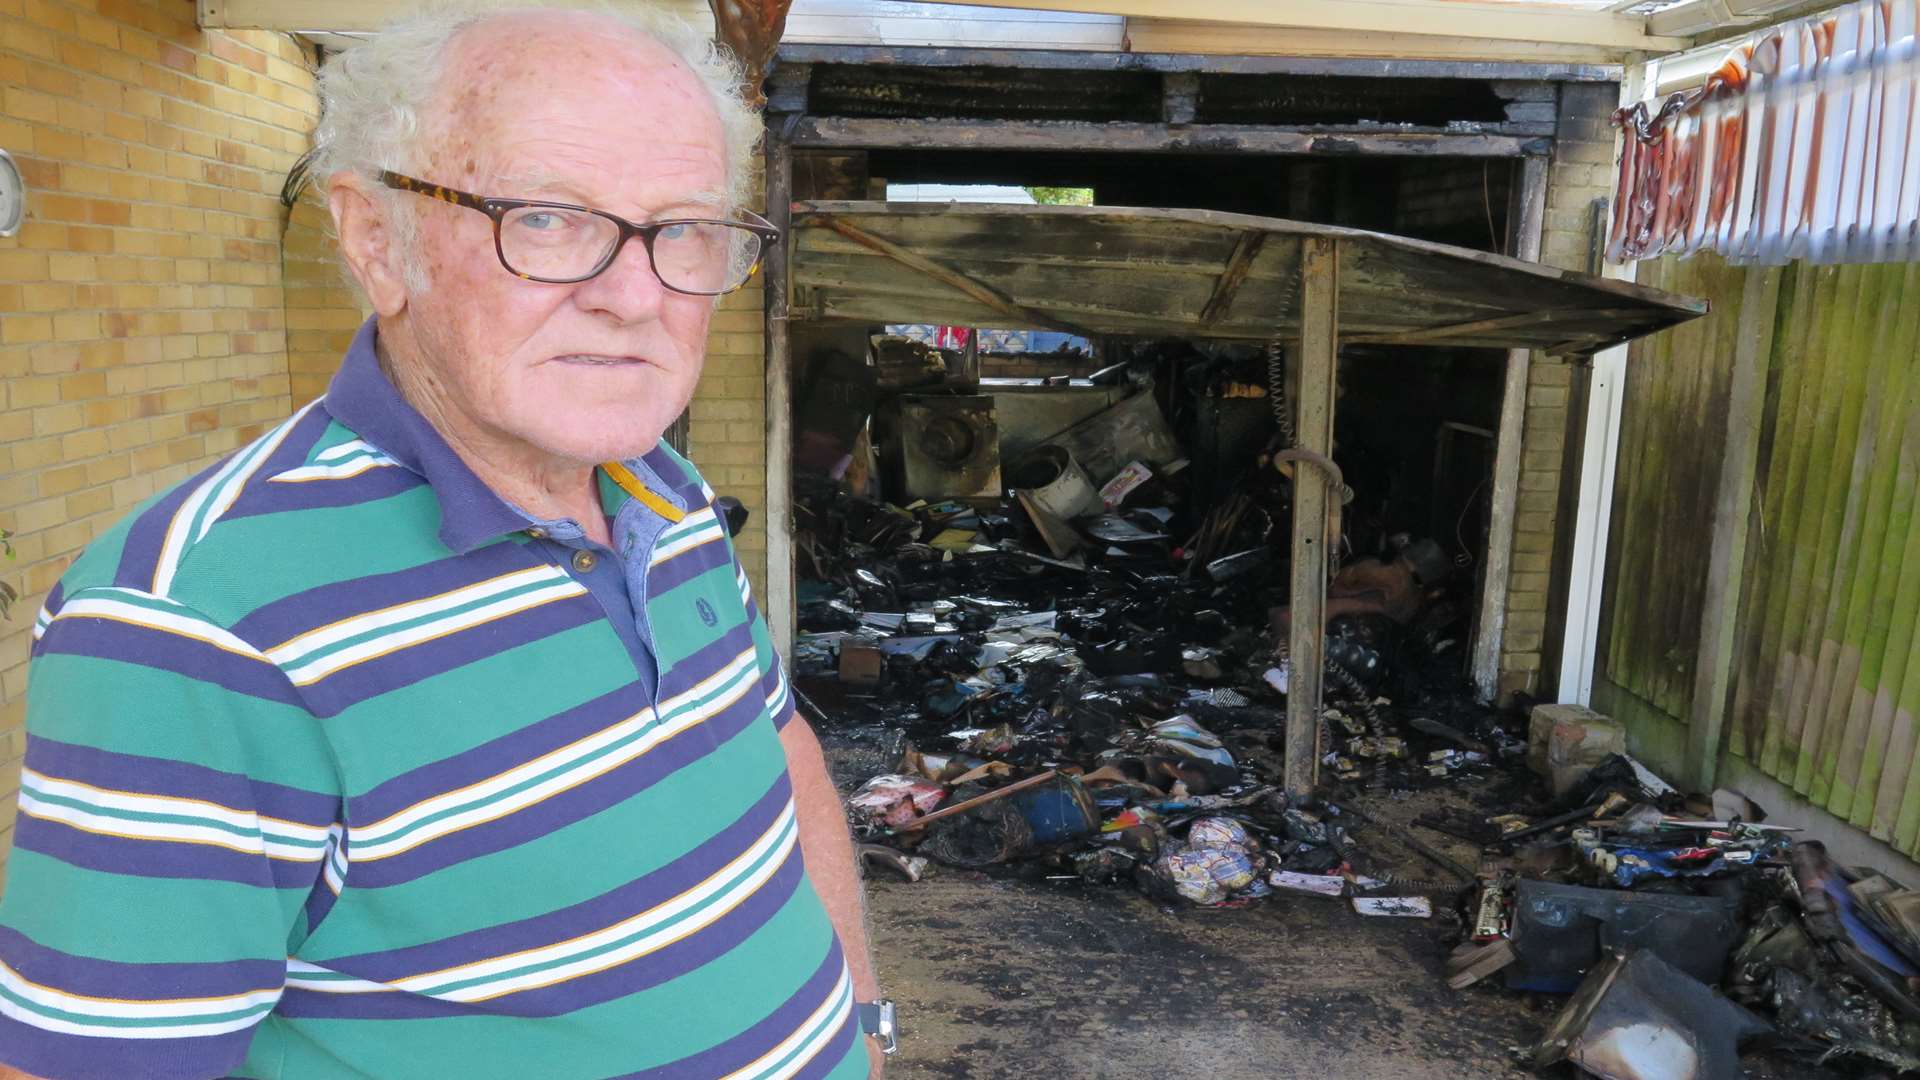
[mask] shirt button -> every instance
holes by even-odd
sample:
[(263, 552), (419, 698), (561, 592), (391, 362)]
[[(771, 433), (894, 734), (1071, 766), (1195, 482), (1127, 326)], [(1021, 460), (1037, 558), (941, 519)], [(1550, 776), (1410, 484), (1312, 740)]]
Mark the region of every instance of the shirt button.
[(524, 531), (531, 538), (537, 540), (544, 539), (548, 536), (545, 529), (538, 527), (531, 527)]
[(582, 573), (590, 572), (598, 562), (595, 555), (588, 551), (581, 550), (575, 552), (572, 558), (572, 564), (575, 570)]

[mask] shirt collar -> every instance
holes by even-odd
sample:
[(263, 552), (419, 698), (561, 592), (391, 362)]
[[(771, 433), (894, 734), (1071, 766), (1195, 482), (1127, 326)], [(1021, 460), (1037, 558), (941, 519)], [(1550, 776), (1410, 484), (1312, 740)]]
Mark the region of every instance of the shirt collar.
[[(440, 540), (452, 551), (463, 554), (506, 534), (520, 531), (537, 522), (496, 494), (465, 463), (431, 424), (403, 398), (381, 367), (376, 353), (377, 318), (369, 317), (356, 334), (326, 394), (326, 408), (335, 419), (411, 471), (423, 477), (439, 502), (441, 513)], [(676, 511), (706, 504), (701, 485), (683, 459), (662, 445), (623, 465), (637, 485)], [(633, 494), (624, 483), (608, 492), (609, 469), (598, 470), (608, 514), (617, 513), (619, 504)]]

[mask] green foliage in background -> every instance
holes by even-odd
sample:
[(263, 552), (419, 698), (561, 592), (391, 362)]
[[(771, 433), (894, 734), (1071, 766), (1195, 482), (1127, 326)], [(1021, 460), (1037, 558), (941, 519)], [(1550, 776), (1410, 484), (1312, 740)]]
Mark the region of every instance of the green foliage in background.
[(1062, 205), (1089, 206), (1093, 205), (1093, 189), (1087, 188), (1028, 186), (1023, 189), (1032, 196), (1037, 203), (1045, 205)]

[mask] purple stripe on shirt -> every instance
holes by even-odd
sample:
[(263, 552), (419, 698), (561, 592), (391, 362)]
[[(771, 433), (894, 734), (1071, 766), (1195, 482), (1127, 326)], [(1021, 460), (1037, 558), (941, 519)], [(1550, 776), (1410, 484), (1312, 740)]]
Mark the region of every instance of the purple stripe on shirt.
[(303, 889), (311, 887), (321, 863), (280, 860), (206, 844), (126, 838), (93, 833), (21, 813), (16, 830), (16, 845), (85, 869), (121, 876), (216, 880), (277, 889)]
[(732, 577), (733, 560), (723, 539), (716, 538), (708, 542), (687, 550), (649, 568), (647, 582), (650, 595), (656, 601), (666, 597), (673, 590), (689, 581), (722, 567), (728, 568), (727, 589), (738, 598), (737, 583)]
[(226, 465), (229, 454), (168, 492), (134, 518), (128, 529), (113, 584), (146, 592), (153, 588), (155, 570), (169, 529), (178, 511), (206, 479)]
[(124, 963), (77, 956), (42, 946), (12, 928), (0, 925), (0, 958), (26, 980), (76, 995), (142, 1001), (226, 996), (281, 987), (285, 973), (284, 958), (185, 963)]
[(509, 573), (548, 565), (542, 558), (518, 544), (503, 541), (463, 556), (455, 556), (397, 571), (346, 580), (294, 593), (255, 609), (235, 624), (232, 631), (244, 639), (255, 643), (268, 650), (312, 630), (399, 604), (420, 600), (493, 579)]
[[(52, 587), (42, 606), (45, 611), (51, 615), (57, 615), (64, 603), (65, 590), (64, 581), (57, 581)], [(29, 654), (30, 658), (36, 658), (41, 655), (43, 643), (39, 638), (30, 639)], [(39, 612), (35, 612), (36, 622), (39, 617)]]
[(112, 619), (70, 615), (54, 622), (41, 640), (42, 654), (84, 656), (151, 667), (256, 698), (289, 705), (302, 705), (301, 697), (278, 668), (264, 660), (248, 658), (193, 638)]
[[(731, 862), (769, 830), (784, 812), (793, 792), (788, 778), (783, 772), (762, 796), (706, 841), (670, 862), (600, 895), (544, 914), (399, 949), (329, 958), (307, 955), (300, 958), (362, 978), (384, 982), (482, 959), (547, 946), (615, 923), (676, 897)], [(349, 888), (358, 887), (361, 871), (375, 863), (352, 866)]]
[(254, 470), (245, 490), (223, 516), (223, 520), (232, 516), (247, 497), (247, 491), (263, 485), (267, 477), (305, 463), (316, 445), (326, 434), (334, 419), (321, 407), (316, 407), (308, 410), (282, 439), (279, 444)]
[(781, 911), (807, 877), (797, 847), (757, 891), (702, 930), (633, 960), (561, 983), (473, 1003), (459, 1003), (398, 991), (357, 994), (330, 994), (289, 987), (275, 1012), (289, 1019), (415, 1019), (483, 1015), (551, 1018), (648, 990), (700, 968), (743, 943)]
[(223, 520), (276, 513), (345, 507), (374, 502), (422, 487), (425, 480), (400, 466), (373, 467), (355, 476), (337, 479), (276, 483), (264, 474), (256, 478)]
[(793, 1076), (792, 1080), (825, 1080), (851, 1061), (856, 1067), (851, 1075), (867, 1076), (868, 1065), (865, 1047), (854, 1047), (860, 1036), (857, 1012), (850, 1012), (831, 1039)]
[(321, 881), (310, 891), (302, 907), (306, 925), (306, 932), (310, 935), (319, 928), (341, 898)]
[(400, 854), (351, 866), (351, 885), (356, 888), (377, 888), (403, 884), (440, 869), (530, 842), (589, 818), (636, 795), (704, 757), (752, 726), (762, 714), (765, 702), (752, 702), (750, 693), (717, 716), (662, 743), (639, 758), (523, 809), (420, 845)]
[(109, 789), (155, 795), (206, 800), (240, 810), (252, 809), (267, 816), (323, 828), (340, 819), (342, 803), (337, 796), (280, 785), (188, 762), (104, 750), (30, 734), (25, 759), (27, 767), (53, 777)]
[(797, 703), (790, 685), (786, 683), (784, 673), (778, 667), (764, 676), (762, 682), (764, 698), (775, 702), (773, 714), (770, 718), (777, 730), (783, 730), (798, 716)]
[(680, 500), (689, 514), (710, 505), (697, 478), (662, 441), (642, 455), (640, 459)]
[(729, 664), (742, 653), (756, 647), (748, 624), (742, 623), (729, 628), (718, 637), (678, 660), (660, 675), (660, 696), (663, 701), (686, 692)]
[[(555, 600), (502, 618), (401, 649), (339, 671), (303, 688), (307, 705), (319, 717), (333, 716), (359, 703), (525, 645), (561, 633), (604, 620), (604, 612), (590, 594)], [(614, 639), (614, 647), (625, 649)]]
[(373, 823), (431, 797), (479, 782), (587, 737), (646, 709), (650, 703), (641, 684), (633, 683), (468, 750), (401, 774), (351, 798), (354, 819)]
[(676, 1061), (618, 1077), (612, 1080), (669, 1080), (673, 1078), (727, 1076), (757, 1060), (793, 1034), (838, 988), (845, 966), (841, 945), (835, 936), (823, 963), (788, 999), (762, 1020), (718, 1045)]
[(310, 892), (303, 906), (303, 911), (306, 918), (306, 932), (309, 936), (316, 931), (340, 899), (326, 884), (323, 868), (321, 877)]
[(0, 1016), (0, 1061), (32, 1076), (105, 1080), (138, 1076), (142, 1080), (202, 1080), (206, 1077), (227, 1075), (242, 1065), (253, 1038), (252, 1029), (199, 1038), (123, 1039), (56, 1034)]

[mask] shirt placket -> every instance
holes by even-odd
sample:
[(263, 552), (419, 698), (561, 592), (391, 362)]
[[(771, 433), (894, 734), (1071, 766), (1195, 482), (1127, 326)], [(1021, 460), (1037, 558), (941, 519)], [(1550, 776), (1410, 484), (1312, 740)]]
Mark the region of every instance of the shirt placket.
[[(536, 525), (525, 531), (548, 561), (563, 568), (587, 589), (617, 629), (643, 682), (647, 685), (649, 702), (657, 707), (659, 694), (659, 675), (657, 655), (645, 609), (645, 596), (632, 588), (632, 576), (624, 556), (588, 538), (583, 527), (569, 518)], [(624, 548), (631, 546), (622, 542), (617, 528), (614, 542)], [(630, 507), (622, 509), (623, 517)]]

